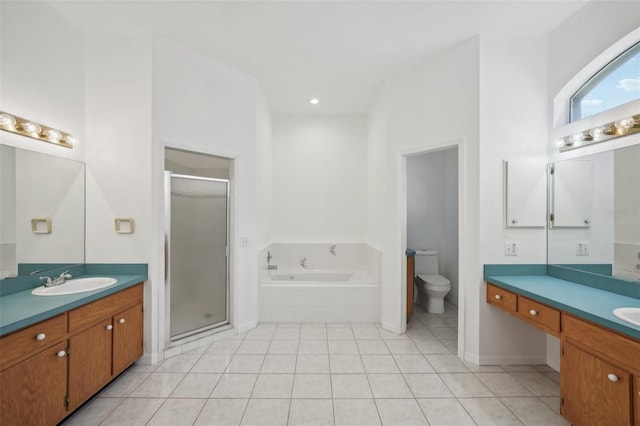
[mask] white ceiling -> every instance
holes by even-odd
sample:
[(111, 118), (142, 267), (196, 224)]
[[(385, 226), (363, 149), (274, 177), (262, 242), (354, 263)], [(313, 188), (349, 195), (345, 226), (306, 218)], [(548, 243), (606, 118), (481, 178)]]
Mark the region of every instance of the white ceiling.
[[(366, 113), (381, 82), (389, 75), (477, 34), (496, 31), (518, 34), (546, 34), (582, 7), (588, 0), (566, 1), (561, 0), (461, 1), (278, 1), (66, 1), (50, 0), (53, 6), (88, 32), (98, 31), (143, 30), (152, 32), (191, 47), (214, 59), (227, 64), (256, 77), (264, 91), (274, 113)], [(318, 106), (310, 106), (308, 99), (317, 96), (321, 102)]]

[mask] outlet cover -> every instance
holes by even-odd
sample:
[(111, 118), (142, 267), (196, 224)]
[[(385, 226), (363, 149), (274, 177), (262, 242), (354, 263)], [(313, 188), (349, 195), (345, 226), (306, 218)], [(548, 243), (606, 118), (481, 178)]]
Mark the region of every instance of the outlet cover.
[(249, 243), (249, 241), (248, 237), (240, 237), (240, 247), (248, 247)]
[(587, 242), (577, 242), (576, 245), (576, 255), (579, 256), (588, 256), (589, 254), (589, 243)]
[(504, 251), (504, 255), (507, 256), (517, 256), (518, 252), (518, 247), (517, 243), (513, 242), (505, 242)]

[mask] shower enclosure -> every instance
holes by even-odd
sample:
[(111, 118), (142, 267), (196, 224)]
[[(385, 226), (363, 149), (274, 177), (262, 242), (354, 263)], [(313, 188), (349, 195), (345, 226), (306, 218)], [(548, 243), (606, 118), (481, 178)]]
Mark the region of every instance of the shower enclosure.
[(165, 293), (167, 318), (168, 323), (166, 341), (175, 341), (208, 330), (228, 324), (228, 304), (229, 295), (228, 280), (229, 180), (179, 174), (166, 171), (165, 176), (165, 211), (167, 232), (165, 254), (166, 289)]

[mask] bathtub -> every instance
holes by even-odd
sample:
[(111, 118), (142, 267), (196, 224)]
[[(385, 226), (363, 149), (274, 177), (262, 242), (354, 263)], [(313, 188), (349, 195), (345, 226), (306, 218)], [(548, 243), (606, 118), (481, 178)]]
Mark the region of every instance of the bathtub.
[(364, 271), (358, 270), (293, 270), (291, 271), (276, 271), (261, 281), (259, 289), (259, 313), (260, 321), (267, 322), (378, 322), (380, 314), (380, 297), (379, 284)]

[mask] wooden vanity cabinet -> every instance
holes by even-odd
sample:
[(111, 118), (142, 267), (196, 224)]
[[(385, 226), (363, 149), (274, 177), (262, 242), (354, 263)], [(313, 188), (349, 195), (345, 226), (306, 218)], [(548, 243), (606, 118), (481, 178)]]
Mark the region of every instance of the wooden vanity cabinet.
[(112, 367), (112, 375), (115, 376), (121, 372), (143, 355), (143, 310), (142, 303), (139, 303), (113, 317), (113, 337), (112, 350), (113, 354)]
[(635, 412), (634, 416), (635, 422), (635, 426), (640, 426), (640, 375), (638, 375), (635, 379), (634, 398), (633, 398), (635, 402)]

